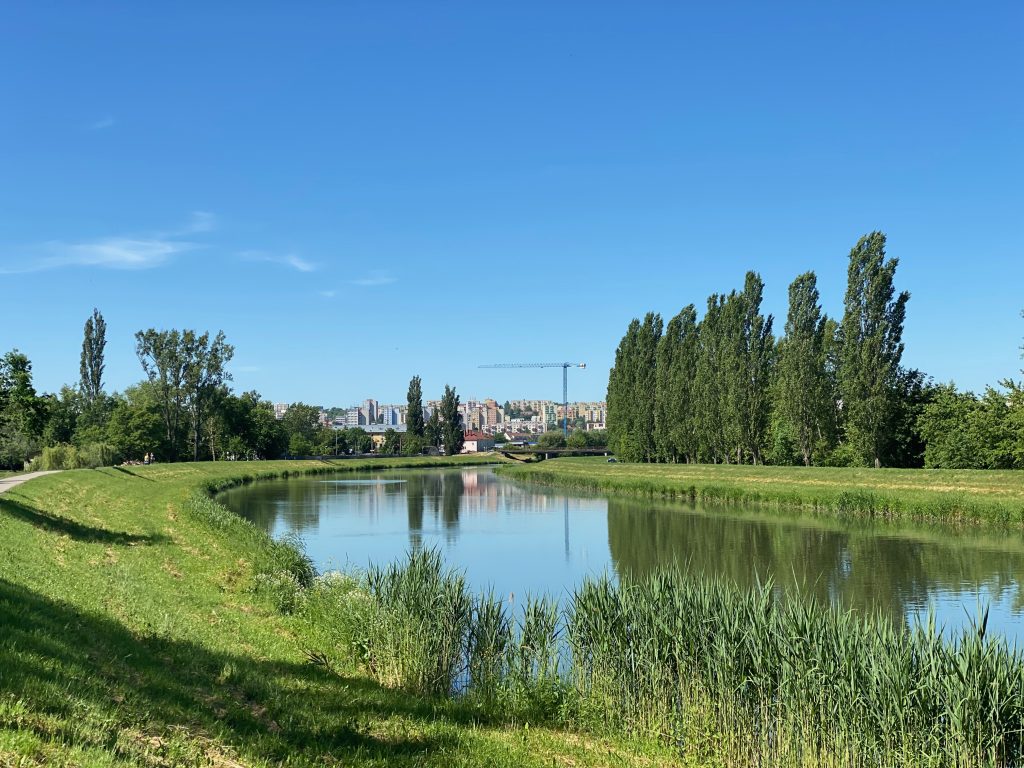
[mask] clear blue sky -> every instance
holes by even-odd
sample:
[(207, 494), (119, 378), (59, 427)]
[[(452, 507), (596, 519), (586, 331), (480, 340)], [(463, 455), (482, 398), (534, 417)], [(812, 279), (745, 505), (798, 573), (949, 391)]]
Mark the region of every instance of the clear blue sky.
[(758, 269), (767, 283), (765, 308), (783, 321), (787, 285), (800, 271), (817, 270), (827, 312), (840, 313), (847, 255), (860, 233), (887, 231), (890, 255), (899, 257), (898, 288), (911, 290), (904, 363), (974, 390), (1019, 372), (1024, 289), (1024, 6), (1019, 3), (545, 3), (21, 3), (6, 4), (0, 43), (0, 351), (17, 346), (33, 360), (39, 390), (77, 381), (82, 323), (95, 305), (108, 319), (107, 388), (120, 389), (141, 377), (131, 335), (144, 326), (223, 329), (236, 348), (235, 388), (257, 389), (270, 399), (345, 405), (368, 396), (401, 400), (410, 375), (420, 373), (429, 398), (450, 381), (464, 397), (559, 397), (559, 371), (497, 372), (475, 367), (487, 362), (583, 360), (590, 368), (571, 374), (571, 398), (603, 398), (612, 353), (630, 318), (652, 309), (670, 315), (684, 305), (741, 285), (745, 269)]

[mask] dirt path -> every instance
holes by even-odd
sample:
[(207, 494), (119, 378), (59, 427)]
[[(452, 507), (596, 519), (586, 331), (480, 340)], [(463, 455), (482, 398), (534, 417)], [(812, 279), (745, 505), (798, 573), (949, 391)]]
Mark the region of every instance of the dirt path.
[(58, 471), (38, 471), (4, 478), (0, 478), (0, 495), (8, 490), (32, 479), (43, 476), (56, 473)]

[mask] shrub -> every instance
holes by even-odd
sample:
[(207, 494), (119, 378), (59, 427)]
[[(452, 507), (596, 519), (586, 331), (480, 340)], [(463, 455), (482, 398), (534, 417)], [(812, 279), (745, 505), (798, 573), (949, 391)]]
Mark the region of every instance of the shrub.
[(41, 455), (32, 463), (32, 468), (45, 471), (75, 469), (85, 466), (81, 456), (75, 446), (68, 444), (60, 443), (53, 446), (43, 448)]

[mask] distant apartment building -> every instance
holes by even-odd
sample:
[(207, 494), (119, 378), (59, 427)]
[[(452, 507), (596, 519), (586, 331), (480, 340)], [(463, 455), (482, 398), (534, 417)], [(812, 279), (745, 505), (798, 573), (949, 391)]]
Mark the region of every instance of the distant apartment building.
[(538, 415), (544, 424), (554, 424), (559, 421), (558, 409), (554, 402), (548, 401), (543, 401), (538, 404)]
[(280, 420), (284, 417), (289, 408), (289, 404), (285, 403), (275, 403), (274, 406), (274, 411), (275, 419)]
[(341, 421), (346, 429), (360, 426), (361, 424), (365, 424), (365, 421), (361, 421), (361, 409), (358, 407), (350, 407), (345, 411), (344, 415), (341, 419), (335, 421)]
[(484, 425), (491, 426), (502, 423), (504, 415), (502, 409), (494, 399), (488, 399), (483, 402), (482, 406), (484, 414)]
[(366, 399), (362, 405), (361, 411), (363, 410), (365, 419), (367, 424), (374, 424), (378, 422), (378, 402), (372, 399)]
[(385, 425), (397, 425), (405, 423), (406, 408), (398, 405), (380, 405), (378, 411), (378, 421)]
[(546, 431), (546, 425), (537, 417), (526, 418), (506, 419), (499, 424), (489, 425), (484, 425), (481, 431), (487, 434), (492, 435), (503, 433), (507, 435), (520, 434), (537, 435)]

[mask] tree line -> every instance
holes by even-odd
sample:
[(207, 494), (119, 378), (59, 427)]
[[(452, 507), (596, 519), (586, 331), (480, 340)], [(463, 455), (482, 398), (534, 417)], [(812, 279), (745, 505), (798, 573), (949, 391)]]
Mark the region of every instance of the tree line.
[(709, 296), (702, 319), (691, 303), (666, 323), (653, 311), (631, 322), (617, 348), (607, 392), (609, 445), (622, 460), (641, 462), (729, 463), (970, 468), (1024, 468), (1024, 389), (1010, 378), (980, 397), (932, 382), (923, 372), (902, 366), (903, 330), (910, 294), (895, 291), (896, 258), (887, 258), (885, 234), (873, 232), (861, 237), (850, 252), (842, 318), (832, 319), (823, 310), (814, 272), (803, 273), (789, 286), (788, 309), (782, 336), (773, 335), (774, 318), (761, 312), (764, 284), (757, 272), (747, 272), (742, 290)]
[[(96, 309), (84, 325), (78, 383), (63, 386), (57, 394), (38, 394), (34, 388), (31, 360), (16, 348), (0, 357), (0, 469), (20, 470), (31, 460), (47, 468), (108, 465), (150, 456), (159, 461), (242, 459), (270, 459), (293, 456), (369, 453), (374, 447), (369, 433), (358, 427), (337, 430), (321, 422), (319, 407), (300, 402), (291, 404), (279, 420), (271, 403), (254, 391), (234, 393), (229, 385), (232, 379), (228, 366), (235, 352), (222, 331), (215, 334), (190, 330), (141, 330), (134, 335), (135, 351), (145, 378), (121, 392), (105, 392), (106, 321)], [(425, 420), (419, 376), (410, 382), (409, 435), (392, 430), (385, 434), (380, 453), (417, 455), (433, 447), (452, 455), (462, 450), (463, 436), (459, 397), (454, 388), (446, 386), (441, 405)]]

